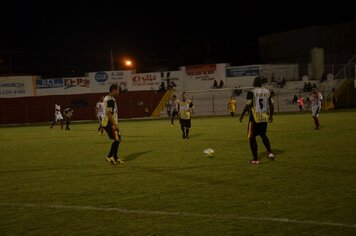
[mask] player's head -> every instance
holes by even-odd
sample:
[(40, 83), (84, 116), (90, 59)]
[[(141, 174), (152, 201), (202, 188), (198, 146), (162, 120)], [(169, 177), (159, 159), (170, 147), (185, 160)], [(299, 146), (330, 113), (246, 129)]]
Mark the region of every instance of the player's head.
[(254, 79), (253, 86), (254, 87), (262, 87), (262, 81), (261, 77), (257, 77)]
[(99, 100), (101, 102), (105, 101), (104, 100), (104, 96), (101, 96)]
[(186, 96), (186, 92), (183, 92), (182, 95), (182, 101), (186, 101), (187, 100)]
[(317, 94), (318, 90), (317, 92), (317, 88), (312, 88), (312, 92), (313, 94)]
[(234, 100), (235, 99), (234, 96), (231, 96), (231, 100)]
[(176, 95), (173, 95), (172, 98), (174, 100), (176, 100)]
[(118, 88), (117, 84), (113, 84), (109, 87), (109, 91), (112, 96), (114, 96), (118, 95)]

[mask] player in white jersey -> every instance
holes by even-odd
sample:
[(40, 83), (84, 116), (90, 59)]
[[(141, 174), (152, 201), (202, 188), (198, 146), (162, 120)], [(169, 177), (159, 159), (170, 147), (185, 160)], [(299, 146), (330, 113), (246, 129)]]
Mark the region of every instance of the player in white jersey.
[(319, 117), (318, 115), (322, 107), (322, 104), (323, 98), (321, 94), (321, 93), (318, 92), (316, 88), (313, 88), (312, 94), (311, 94), (310, 98), (312, 115), (314, 120), (315, 125), (315, 129), (318, 130), (320, 129)]
[(271, 146), (268, 138), (266, 134), (267, 130), (267, 122), (273, 122), (273, 114), (274, 110), (273, 101), (271, 93), (268, 89), (262, 87), (262, 81), (260, 77), (256, 77), (253, 85), (255, 88), (247, 93), (247, 98), (246, 105), (240, 117), (240, 122), (242, 122), (245, 113), (249, 111), (250, 112), (250, 116), (248, 128), (248, 136), (251, 150), (253, 155), (253, 159), (248, 163), (253, 164), (259, 164), (257, 152), (258, 148), (256, 138), (259, 135), (262, 139), (262, 141), (267, 150), (267, 155), (269, 159), (273, 160), (274, 156), (271, 150)]
[(177, 117), (178, 117), (179, 103), (180, 102), (176, 97), (176, 95), (173, 95), (171, 101), (170, 99), (171, 107), (171, 115), (170, 113), (171, 121), (171, 126), (175, 125), (174, 124), (174, 118)]
[(103, 130), (104, 130), (102, 125), (102, 121), (104, 114), (103, 102), (104, 98), (103, 95), (97, 103), (95, 108), (97, 119), (98, 117), (99, 125), (98, 131), (101, 135), (103, 134)]
[(61, 129), (63, 129), (63, 117), (61, 113), (61, 108), (59, 104), (55, 104), (55, 119), (51, 125), (50, 127), (52, 130), (53, 126), (57, 123), (56, 122), (60, 121), (61, 123)]
[(110, 151), (106, 158), (106, 160), (115, 164), (119, 163), (123, 163), (123, 161), (118, 158), (118, 152), (119, 144), (121, 141), (121, 136), (118, 125), (118, 110), (115, 98), (118, 94), (118, 87), (115, 83), (110, 86), (109, 94), (104, 98), (103, 103), (104, 117), (103, 115), (102, 125), (105, 129), (106, 130), (109, 137), (109, 138), (113, 140)]

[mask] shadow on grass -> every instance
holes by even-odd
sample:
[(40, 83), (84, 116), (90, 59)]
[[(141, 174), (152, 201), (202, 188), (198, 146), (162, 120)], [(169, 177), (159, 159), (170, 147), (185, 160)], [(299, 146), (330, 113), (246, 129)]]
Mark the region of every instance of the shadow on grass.
[(123, 158), (124, 161), (132, 161), (139, 157), (148, 153), (153, 152), (151, 151), (145, 151), (143, 152), (138, 152), (132, 153), (124, 157)]

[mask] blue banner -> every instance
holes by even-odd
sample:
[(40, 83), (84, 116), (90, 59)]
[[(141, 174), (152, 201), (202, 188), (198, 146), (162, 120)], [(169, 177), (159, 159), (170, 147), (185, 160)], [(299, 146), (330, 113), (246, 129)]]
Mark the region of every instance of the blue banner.
[(63, 78), (56, 78), (52, 79), (36, 79), (36, 87), (37, 89), (52, 88), (60, 88), (64, 86)]
[(251, 66), (247, 67), (240, 67), (230, 68), (226, 69), (226, 77), (236, 77), (253, 76), (258, 76), (259, 74), (259, 66)]

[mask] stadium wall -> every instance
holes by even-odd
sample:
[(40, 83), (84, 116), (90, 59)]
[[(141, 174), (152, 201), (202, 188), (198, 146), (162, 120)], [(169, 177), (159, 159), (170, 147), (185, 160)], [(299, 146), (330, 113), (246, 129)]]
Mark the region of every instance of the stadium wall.
[[(51, 122), (54, 118), (54, 106), (56, 103), (61, 105), (62, 110), (70, 106), (74, 108), (74, 114), (71, 120), (96, 120), (95, 111), (95, 106), (100, 97), (107, 93), (96, 93), (94, 94), (60, 95), (24, 97), (12, 98), (0, 98), (0, 124), (13, 124), (24, 123), (47, 122)], [(160, 93), (152, 91), (134, 91), (119, 95), (117, 99), (119, 116), (121, 118), (129, 118), (150, 116), (159, 103), (165, 93)], [(148, 114), (144, 113), (146, 108), (148, 109)]]

